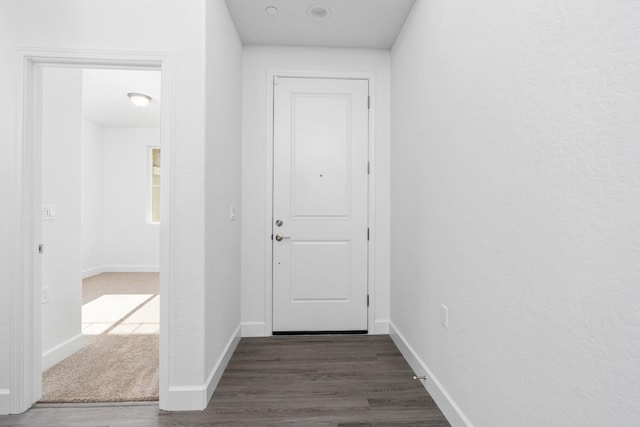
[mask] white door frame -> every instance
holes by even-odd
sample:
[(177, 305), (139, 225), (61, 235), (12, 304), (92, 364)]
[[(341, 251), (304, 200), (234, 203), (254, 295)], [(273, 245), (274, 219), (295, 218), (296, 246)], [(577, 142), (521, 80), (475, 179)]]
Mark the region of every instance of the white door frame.
[(42, 264), (35, 259), (38, 255), (37, 245), (41, 242), (40, 207), (42, 165), (41, 161), (40, 120), (38, 113), (41, 102), (39, 95), (41, 88), (37, 76), (38, 66), (59, 67), (160, 70), (162, 86), (161, 143), (163, 162), (160, 238), (160, 340), (159, 355), (160, 407), (168, 394), (169, 362), (169, 315), (171, 256), (171, 230), (170, 226), (171, 208), (172, 121), (171, 106), (173, 58), (170, 53), (156, 52), (62, 50), (41, 48), (19, 50), (17, 59), (16, 92), (14, 96), (13, 123), (11, 143), (13, 189), (16, 199), (14, 214), (15, 223), (21, 227), (14, 232), (12, 242), (16, 252), (15, 258), (17, 269), (11, 288), (10, 362), (10, 413), (22, 413), (41, 397), (41, 283), (36, 283), (38, 275), (36, 268)]
[(368, 286), (369, 301), (367, 325), (369, 334), (373, 334), (375, 330), (375, 266), (371, 260), (375, 260), (375, 232), (376, 228), (375, 215), (376, 198), (375, 183), (375, 92), (375, 74), (362, 72), (330, 72), (287, 70), (267, 70), (266, 128), (267, 144), (265, 164), (266, 168), (265, 181), (266, 185), (265, 220), (265, 302), (265, 325), (264, 336), (271, 336), (273, 331), (273, 249), (270, 237), (273, 224), (273, 163), (274, 149), (273, 130), (274, 108), (274, 77), (354, 79), (367, 80), (369, 84), (369, 95), (371, 101), (369, 111), (369, 136), (368, 145), (370, 168), (370, 173), (368, 177), (368, 221), (370, 232), (370, 238), (368, 242)]

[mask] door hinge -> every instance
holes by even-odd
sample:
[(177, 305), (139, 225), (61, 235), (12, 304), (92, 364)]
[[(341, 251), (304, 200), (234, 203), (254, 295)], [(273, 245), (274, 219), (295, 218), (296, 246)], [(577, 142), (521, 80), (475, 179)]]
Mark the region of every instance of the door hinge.
[(368, 96), (367, 105), (368, 108), (371, 108), (371, 98), (372, 97)]
[(370, 230), (368, 227), (367, 232), (367, 240), (370, 240)]
[(367, 162), (367, 174), (370, 175), (370, 162)]
[(43, 244), (39, 244), (38, 247), (38, 252), (39, 254), (43, 254), (44, 250), (44, 246)]
[(368, 293), (367, 295), (367, 307), (369, 307), (370, 303), (370, 298)]

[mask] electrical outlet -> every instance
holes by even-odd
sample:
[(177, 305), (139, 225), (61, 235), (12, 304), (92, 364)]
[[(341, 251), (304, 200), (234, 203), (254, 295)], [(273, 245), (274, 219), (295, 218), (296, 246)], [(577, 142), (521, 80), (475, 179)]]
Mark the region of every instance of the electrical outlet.
[(42, 303), (44, 304), (49, 302), (50, 296), (49, 292), (49, 288), (48, 286), (44, 286), (42, 289)]
[(441, 304), (440, 317), (440, 322), (443, 327), (448, 328), (448, 309), (446, 305)]

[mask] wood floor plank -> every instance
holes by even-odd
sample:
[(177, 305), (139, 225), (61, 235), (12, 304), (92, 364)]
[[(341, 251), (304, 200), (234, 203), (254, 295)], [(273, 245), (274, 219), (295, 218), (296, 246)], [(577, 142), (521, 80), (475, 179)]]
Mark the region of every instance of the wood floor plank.
[(14, 416), (0, 416), (0, 425), (31, 426), (99, 426), (120, 427), (143, 426), (320, 426), (345, 427), (368, 426), (416, 426), (441, 427), (449, 424), (433, 400), (420, 383), (412, 379), (413, 372), (388, 336), (282, 336), (263, 338), (242, 338), (230, 361), (207, 408), (203, 411), (169, 412), (159, 411), (157, 405), (86, 406), (36, 407), (23, 414)]

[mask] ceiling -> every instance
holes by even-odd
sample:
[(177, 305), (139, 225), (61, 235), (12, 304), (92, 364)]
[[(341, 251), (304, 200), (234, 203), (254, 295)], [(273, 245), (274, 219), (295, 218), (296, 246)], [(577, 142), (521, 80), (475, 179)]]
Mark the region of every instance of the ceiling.
[[(334, 47), (369, 48), (387, 49), (391, 48), (415, 0), (225, 0), (238, 31), (243, 44)], [(324, 20), (317, 20), (308, 16), (307, 12), (313, 5), (323, 5), (331, 9), (328, 18)], [(271, 16), (265, 11), (269, 6), (277, 8), (278, 14)]]
[[(83, 105), (84, 115), (86, 119), (104, 127), (160, 127), (161, 75), (160, 71), (123, 70), (86, 69), (83, 72)], [(127, 95), (130, 91), (146, 94), (153, 99), (147, 107), (137, 107), (132, 104)]]
[[(225, 0), (243, 44), (365, 48), (387, 49), (391, 48), (415, 0)], [(159, 71), (85, 69), (83, 73), (83, 101), (85, 118), (103, 127), (160, 127), (160, 110), (161, 80)], [(152, 97), (151, 105), (142, 108), (133, 106), (127, 96), (129, 92), (143, 93)], [(316, 5), (326, 6), (330, 12), (328, 18), (320, 21), (308, 15), (309, 8)], [(265, 11), (269, 7), (275, 7), (278, 14), (270, 15)]]

